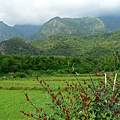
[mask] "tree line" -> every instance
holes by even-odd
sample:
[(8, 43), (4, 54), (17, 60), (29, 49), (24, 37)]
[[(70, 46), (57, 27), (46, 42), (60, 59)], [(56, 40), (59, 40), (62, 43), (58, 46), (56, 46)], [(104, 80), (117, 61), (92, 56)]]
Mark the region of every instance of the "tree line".
[(112, 55), (108, 55), (102, 56), (98, 58), (99, 57), (77, 57), (59, 56), (38, 56), (22, 55), (24, 56), (16, 55), (0, 55), (0, 73), (7, 74), (5, 73), (12, 72), (23, 72), (27, 73), (27, 71), (31, 70), (36, 71), (46, 72), (46, 74), (49, 70), (49, 73), (53, 73), (64, 74), (70, 73), (71, 70), (74, 66), (75, 71), (82, 74), (85, 73), (91, 72), (108, 71), (113, 71), (120, 70), (120, 55), (117, 51), (116, 53)]

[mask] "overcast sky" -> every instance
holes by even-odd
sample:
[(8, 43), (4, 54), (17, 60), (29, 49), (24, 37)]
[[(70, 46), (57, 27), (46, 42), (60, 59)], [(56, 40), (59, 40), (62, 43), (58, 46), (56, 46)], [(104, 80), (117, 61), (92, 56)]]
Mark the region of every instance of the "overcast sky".
[(79, 18), (88, 16), (95, 17), (105, 15), (120, 15), (120, 0), (0, 0), (0, 20), (9, 25), (12, 26), (16, 24), (42, 24), (46, 22), (50, 19), (54, 17), (58, 16), (62, 18), (64, 17), (75, 18)]

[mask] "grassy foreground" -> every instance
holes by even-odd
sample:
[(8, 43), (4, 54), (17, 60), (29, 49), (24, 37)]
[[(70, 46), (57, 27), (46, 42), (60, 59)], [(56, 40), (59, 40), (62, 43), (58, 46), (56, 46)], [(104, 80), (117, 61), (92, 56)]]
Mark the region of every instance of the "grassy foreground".
[[(34, 108), (32, 108), (26, 100), (26, 99), (22, 90), (0, 90), (0, 120), (32, 120), (32, 118), (27, 117), (20, 113), (20, 110), (24, 110), (29, 113), (33, 112), (35, 112), (31, 110)], [(42, 104), (39, 106), (42, 106), (43, 102), (45, 102), (45, 93), (35, 90), (28, 90), (24, 92), (27, 92), (31, 99), (32, 99), (33, 103), (38, 104), (36, 103)], [(36, 100), (40, 99), (39, 100), (39, 101)]]
[[(36, 111), (31, 111), (34, 109), (30, 105), (26, 100), (26, 99), (23, 92), (28, 93), (28, 94), (30, 98), (36, 106), (44, 107), (44, 103), (48, 101), (48, 99), (46, 99), (46, 92), (44, 92), (40, 89), (37, 89), (41, 87), (42, 88), (38, 82), (37, 82), (35, 78), (33, 79), (28, 80), (26, 79), (15, 79), (1, 80), (0, 83), (0, 88), (1, 86), (0, 93), (0, 120), (34, 120), (31, 118), (27, 117), (20, 113), (20, 110), (24, 110), (28, 113), (33, 113)], [(51, 86), (55, 86), (56, 88), (59, 86), (60, 86), (64, 87), (65, 81), (69, 81), (71, 82), (75, 81), (75, 77), (73, 76), (69, 76), (70, 75), (66, 76), (50, 76), (42, 78), (39, 79), (44, 79)], [(89, 78), (88, 74), (86, 77), (86, 75), (84, 76), (79, 76), (78, 78), (82, 83), (82, 80), (86, 79), (90, 79)], [(97, 85), (97, 80), (100, 79), (94, 76), (93, 77), (93, 78), (96, 82)], [(89, 80), (88, 81), (89, 83)]]

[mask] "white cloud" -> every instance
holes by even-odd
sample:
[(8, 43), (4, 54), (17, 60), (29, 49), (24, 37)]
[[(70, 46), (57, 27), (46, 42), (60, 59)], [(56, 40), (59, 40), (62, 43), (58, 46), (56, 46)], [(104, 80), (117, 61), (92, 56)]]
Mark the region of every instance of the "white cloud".
[(120, 0), (59, 0), (61, 1), (55, 0), (10, 0), (0, 0), (0, 21), (4, 21), (6, 23), (10, 25), (19, 24), (41, 24), (47, 21), (53, 17), (57, 16), (64, 17), (78, 17), (76, 18), (87, 16), (94, 16), (115, 14), (115, 15), (119, 15), (120, 10), (119, 6), (120, 4)]

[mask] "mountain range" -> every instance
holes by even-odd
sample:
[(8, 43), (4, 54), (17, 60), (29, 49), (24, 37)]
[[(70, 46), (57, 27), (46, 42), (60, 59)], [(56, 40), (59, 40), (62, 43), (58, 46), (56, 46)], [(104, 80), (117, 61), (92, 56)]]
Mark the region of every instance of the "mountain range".
[[(100, 57), (100, 56), (112, 54), (116, 52), (120, 52), (120, 24), (117, 20), (119, 19), (119, 17), (113, 18), (111, 20), (106, 17), (94, 18), (89, 17), (79, 18), (64, 18), (56, 17), (51, 19), (43, 25), (42, 26), (26, 25), (16, 25), (12, 27), (11, 27), (7, 25), (2, 22), (0, 22), (0, 54), (9, 54), (30, 55), (45, 55), (50, 56), (54, 55), (67, 56), (85, 56)], [(114, 25), (113, 26), (110, 24), (114, 23)], [(112, 22), (116, 21), (116, 23)]]
[(33, 39), (40, 39), (47, 38), (49, 36), (57, 34), (70, 34), (75, 35), (88, 34), (103, 33), (107, 32), (107, 28), (105, 28), (104, 22), (97, 18), (86, 17), (80, 18), (64, 18), (56, 17), (50, 20), (46, 23), (43, 26), (34, 36)]
[(93, 57), (97, 57), (97, 58), (101, 56), (114, 54), (116, 52), (120, 53), (120, 30), (118, 30), (118, 31), (110, 33), (99, 34), (87, 35), (77, 35), (61, 34), (49, 36), (49, 37), (42, 40), (40, 40), (26, 41), (18, 37), (14, 37), (9, 39), (9, 40), (2, 41), (0, 44), (0, 54), (7, 54), (32, 55), (52, 56), (77, 56), (86, 57), (88, 56)]
[(120, 30), (118, 30), (118, 31), (110, 33), (99, 34), (89, 35), (55, 35), (50, 36), (47, 38), (43, 40), (37, 40), (31, 41), (31, 44), (35, 47), (39, 48), (40, 50), (44, 51), (44, 55), (53, 55), (70, 56), (88, 56), (99, 57), (99, 56), (112, 54), (116, 51), (119, 51), (120, 53)]
[(23, 33), (13, 27), (9, 26), (3, 22), (1, 20), (0, 23), (0, 41), (6, 40), (12, 37), (17, 36), (23, 37)]
[(115, 31), (120, 29), (120, 17), (118, 16), (105, 16), (101, 17), (98, 17), (94, 18), (90, 17), (76, 18), (65, 18), (55, 17), (51, 19), (47, 22), (42, 25), (19, 25), (9, 26), (2, 21), (0, 21), (0, 41), (6, 40), (12, 37), (17, 36), (22, 38), (26, 40), (41, 40), (48, 37), (49, 36), (59, 34), (65, 34), (78, 35), (87, 34), (106, 33)]

